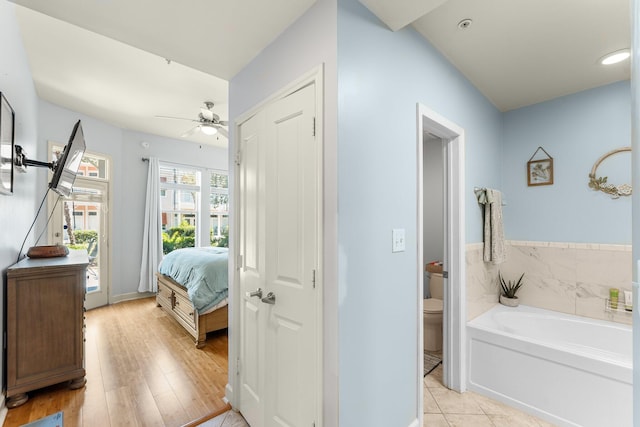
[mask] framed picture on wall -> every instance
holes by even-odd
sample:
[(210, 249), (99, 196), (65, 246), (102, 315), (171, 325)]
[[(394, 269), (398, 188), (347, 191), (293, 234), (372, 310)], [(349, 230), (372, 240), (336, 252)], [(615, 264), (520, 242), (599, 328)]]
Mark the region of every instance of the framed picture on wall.
[(553, 185), (553, 158), (529, 161), (527, 164), (528, 174), (528, 186), (549, 185)]
[(13, 186), (14, 170), (13, 166), (14, 160), (14, 131), (15, 115), (12, 108), (6, 99), (3, 93), (0, 92), (0, 194), (5, 194), (9, 195), (13, 194)]
[[(527, 163), (527, 180), (528, 186), (552, 185), (554, 181), (553, 158), (549, 155), (545, 149), (539, 146), (531, 157)], [(534, 159), (541, 149), (546, 157), (541, 159)]]

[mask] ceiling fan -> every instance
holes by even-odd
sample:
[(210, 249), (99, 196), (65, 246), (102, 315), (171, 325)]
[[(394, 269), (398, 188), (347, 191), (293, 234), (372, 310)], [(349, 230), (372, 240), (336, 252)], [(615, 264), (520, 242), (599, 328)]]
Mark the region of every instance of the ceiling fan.
[(185, 120), (197, 123), (198, 124), (180, 136), (187, 137), (193, 135), (198, 132), (201, 132), (206, 135), (214, 135), (218, 133), (222, 135), (228, 139), (228, 131), (222, 127), (228, 125), (228, 121), (221, 121), (218, 115), (213, 112), (214, 103), (209, 101), (205, 101), (204, 104), (206, 108), (200, 108), (200, 112), (198, 115), (198, 119), (192, 119), (167, 116), (156, 116), (154, 117), (161, 118), (181, 120)]

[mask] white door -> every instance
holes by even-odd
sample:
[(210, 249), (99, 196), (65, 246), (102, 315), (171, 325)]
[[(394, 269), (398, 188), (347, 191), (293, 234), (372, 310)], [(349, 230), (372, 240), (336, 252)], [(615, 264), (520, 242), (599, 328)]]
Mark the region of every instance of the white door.
[(240, 198), (239, 203), (239, 251), (242, 257), (242, 261), (239, 267), (241, 310), (240, 358), (241, 362), (240, 395), (240, 407), (243, 415), (251, 426), (263, 426), (264, 412), (264, 378), (263, 374), (264, 358), (264, 319), (261, 311), (264, 305), (261, 301), (262, 290), (265, 286), (265, 253), (264, 249), (265, 221), (265, 158), (264, 113), (259, 113), (242, 125), (239, 142), (242, 159), (238, 169)]
[(87, 268), (86, 293), (85, 308), (90, 309), (108, 304), (109, 265), (108, 260), (108, 217), (107, 213), (108, 201), (108, 183), (89, 179), (78, 177), (74, 184), (72, 193), (67, 197), (63, 197), (51, 192), (53, 199), (48, 203), (55, 203), (55, 198), (60, 197), (52, 216), (50, 242), (54, 244), (64, 244), (71, 248), (86, 248), (90, 262)]
[[(318, 375), (319, 371), (318, 320), (316, 277), (319, 263), (319, 228), (321, 207), (319, 201), (319, 147), (314, 134), (315, 106), (315, 85), (310, 85), (269, 105), (260, 113), (241, 125), (240, 206), (240, 240), (242, 263), (240, 278), (243, 300), (240, 362), (241, 388), (241, 411), (253, 427), (270, 426), (312, 426), (318, 418)], [(259, 287), (262, 296), (251, 296)]]

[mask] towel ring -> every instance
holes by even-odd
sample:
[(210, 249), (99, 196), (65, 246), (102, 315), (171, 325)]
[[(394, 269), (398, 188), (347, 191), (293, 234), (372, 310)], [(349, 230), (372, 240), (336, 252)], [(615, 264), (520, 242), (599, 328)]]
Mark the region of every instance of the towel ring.
[(598, 159), (593, 166), (589, 175), (590, 180), (588, 186), (595, 191), (601, 191), (610, 195), (614, 200), (622, 196), (630, 196), (632, 193), (632, 185), (624, 183), (626, 184), (615, 185), (607, 182), (607, 177), (597, 177), (596, 172), (599, 165), (606, 159), (612, 155), (627, 151), (632, 152), (632, 147), (620, 147), (622, 148), (615, 149), (605, 154)]

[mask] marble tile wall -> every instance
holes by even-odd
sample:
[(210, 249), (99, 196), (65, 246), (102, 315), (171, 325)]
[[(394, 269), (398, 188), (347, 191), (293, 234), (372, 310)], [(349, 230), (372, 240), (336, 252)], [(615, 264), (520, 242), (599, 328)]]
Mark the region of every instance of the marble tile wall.
[(487, 311), (497, 303), (499, 294), (497, 284), (499, 267), (493, 264), (483, 262), (483, 243), (466, 244), (466, 278), (467, 322)]
[(631, 291), (632, 269), (631, 245), (591, 244), (552, 242), (507, 241), (508, 260), (499, 267), (482, 261), (482, 244), (467, 245), (467, 313), (470, 320), (487, 310), (498, 298), (497, 280), (498, 268), (506, 279), (516, 280), (524, 271), (524, 284), (518, 295), (522, 304), (591, 318), (609, 320), (628, 324), (632, 321), (630, 313), (620, 312), (606, 312), (605, 301), (609, 295), (609, 288), (614, 287), (620, 289), (620, 309), (624, 300), (623, 290)]

